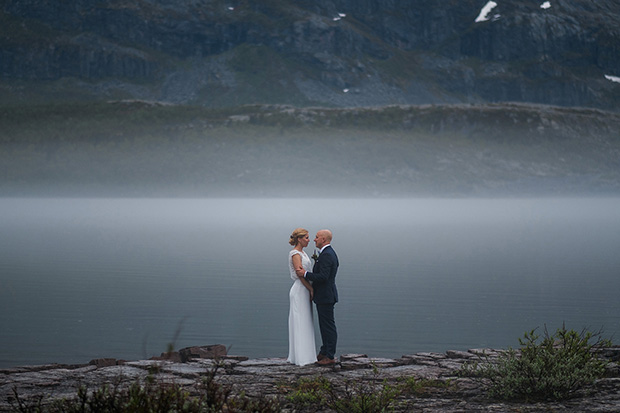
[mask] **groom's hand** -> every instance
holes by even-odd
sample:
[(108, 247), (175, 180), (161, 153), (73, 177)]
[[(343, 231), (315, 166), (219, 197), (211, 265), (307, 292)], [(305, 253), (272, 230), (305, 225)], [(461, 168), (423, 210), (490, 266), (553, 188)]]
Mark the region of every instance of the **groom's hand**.
[(303, 278), (304, 278), (306, 272), (303, 268), (299, 268), (295, 270), (298, 277)]

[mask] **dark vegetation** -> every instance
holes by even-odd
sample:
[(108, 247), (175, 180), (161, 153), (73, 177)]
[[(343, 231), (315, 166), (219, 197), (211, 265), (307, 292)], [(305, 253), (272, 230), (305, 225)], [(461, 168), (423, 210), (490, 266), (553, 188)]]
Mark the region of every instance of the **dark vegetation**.
[(542, 338), (533, 331), (527, 332), (519, 342), (521, 346), (518, 350), (511, 349), (501, 354), (498, 360), (492, 361), (486, 359), (482, 364), (472, 364), (463, 369), (463, 374), (477, 376), (483, 379), (481, 383), (488, 388), (489, 397), (507, 400), (563, 400), (574, 396), (579, 392), (591, 385), (605, 374), (605, 361), (597, 357), (597, 351), (610, 346), (611, 342), (601, 337), (601, 333), (593, 333), (585, 330), (580, 332), (567, 330), (564, 326), (551, 335), (546, 329)]

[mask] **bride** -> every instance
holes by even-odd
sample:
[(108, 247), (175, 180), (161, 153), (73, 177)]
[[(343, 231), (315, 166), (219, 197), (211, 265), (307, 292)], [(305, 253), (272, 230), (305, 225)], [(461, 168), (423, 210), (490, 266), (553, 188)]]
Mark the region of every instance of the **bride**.
[(288, 324), (289, 328), (289, 353), (287, 361), (302, 366), (316, 362), (314, 327), (311, 301), (313, 294), (312, 285), (306, 280), (297, 276), (295, 270), (301, 268), (311, 271), (311, 260), (303, 250), (309, 243), (309, 232), (301, 227), (294, 230), (288, 242), (295, 247), (290, 251), (288, 260), (290, 276), (294, 281), (289, 293), (290, 305)]

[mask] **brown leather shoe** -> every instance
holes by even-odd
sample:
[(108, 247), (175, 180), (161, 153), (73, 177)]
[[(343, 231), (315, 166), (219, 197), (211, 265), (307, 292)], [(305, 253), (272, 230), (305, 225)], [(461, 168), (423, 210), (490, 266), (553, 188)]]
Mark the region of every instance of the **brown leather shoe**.
[(326, 358), (326, 356), (320, 353), (317, 356), (317, 361), (320, 361)]
[(336, 360), (334, 359), (327, 358), (325, 355), (321, 360), (316, 362), (317, 365), (322, 366), (331, 366), (336, 364)]

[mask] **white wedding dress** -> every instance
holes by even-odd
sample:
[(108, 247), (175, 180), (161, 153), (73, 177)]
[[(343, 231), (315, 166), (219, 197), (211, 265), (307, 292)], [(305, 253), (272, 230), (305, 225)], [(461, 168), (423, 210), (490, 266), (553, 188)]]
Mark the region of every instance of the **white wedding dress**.
[(289, 328), (289, 353), (287, 361), (294, 364), (301, 366), (313, 363), (317, 361), (316, 356), (315, 339), (312, 306), (310, 299), (310, 293), (297, 276), (293, 267), (292, 258), (294, 254), (300, 254), (302, 261), (302, 267), (308, 271), (311, 271), (311, 263), (310, 259), (305, 252), (301, 252), (294, 249), (290, 251), (288, 260), (289, 266), (290, 276), (294, 281), (289, 293), (290, 305), (288, 324)]

